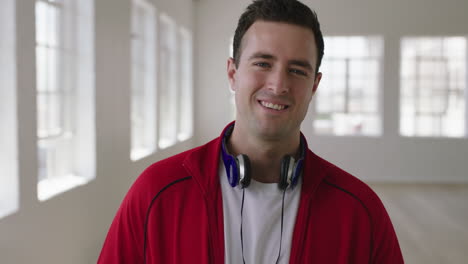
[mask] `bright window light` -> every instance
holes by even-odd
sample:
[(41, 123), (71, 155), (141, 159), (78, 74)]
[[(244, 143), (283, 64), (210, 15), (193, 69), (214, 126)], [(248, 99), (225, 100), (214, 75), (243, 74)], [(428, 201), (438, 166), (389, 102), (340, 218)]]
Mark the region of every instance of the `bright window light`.
[[(233, 120), (237, 119), (236, 118), (236, 112), (235, 95), (234, 91), (229, 87), (230, 94), (229, 99), (229, 105), (230, 115)], [(233, 36), (230, 38), (229, 53), (229, 57), (233, 58), (233, 41), (234, 37)]]
[(68, 190), (76, 186), (84, 184), (95, 177), (94, 72), (94, 13), (92, 0), (75, 1), (45, 0), (37, 0), (35, 8), (36, 20), (36, 65), (38, 164), (38, 199), (43, 201)]
[(178, 132), (177, 136), (179, 141), (186, 140), (193, 136), (193, 94), (192, 61), (192, 37), (190, 31), (182, 27), (179, 29), (180, 61), (180, 89), (178, 119)]
[(0, 219), (17, 211), (19, 204), (18, 167), (17, 133), (16, 88), (15, 25), (15, 10), (14, 5), (15, 1), (12, 0), (0, 1), (0, 34), (2, 38), (0, 42), (0, 136), (0, 166), (1, 170), (0, 183)]
[(323, 75), (315, 100), (316, 112), (314, 123), (314, 129), (317, 134), (340, 135), (353, 135), (376, 136), (381, 135), (381, 116), (380, 95), (383, 49), (383, 37), (369, 36), (335, 36), (324, 38), (325, 46), (327, 51), (322, 61), (321, 71)]
[(132, 96), (131, 105), (131, 160), (138, 160), (155, 152), (156, 148), (156, 81), (155, 77), (156, 73), (155, 65), (156, 57), (155, 53), (156, 49), (155, 40), (156, 28), (155, 7), (145, 0), (134, 0), (132, 8), (132, 33), (131, 37), (132, 53), (132, 81), (131, 92)]
[(172, 18), (164, 14), (160, 15), (160, 34), (159, 73), (160, 85), (158, 91), (158, 98), (159, 114), (158, 118), (159, 138), (158, 144), (159, 148), (163, 149), (173, 145), (177, 142), (177, 116), (178, 118), (177, 109), (178, 104), (177, 91), (177, 46), (176, 39), (177, 37), (176, 26)]
[(464, 137), (466, 133), (465, 129), (466, 119), (465, 107), (467, 71), (466, 67), (467, 57), (467, 37), (408, 37), (401, 40), (401, 62), (400, 81), (401, 85), (400, 102), (400, 133), (404, 136), (449, 137)]

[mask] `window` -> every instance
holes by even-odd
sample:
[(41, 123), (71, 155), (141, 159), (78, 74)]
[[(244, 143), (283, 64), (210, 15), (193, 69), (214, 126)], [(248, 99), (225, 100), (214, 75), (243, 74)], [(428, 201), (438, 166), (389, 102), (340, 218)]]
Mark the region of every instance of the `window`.
[(177, 90), (177, 81), (176, 77), (177, 65), (177, 59), (176, 26), (173, 20), (168, 15), (161, 15), (160, 18), (160, 65), (159, 70), (160, 85), (158, 91), (159, 98), (158, 102), (159, 108), (159, 138), (158, 145), (161, 149), (166, 148), (175, 144), (177, 140)]
[(155, 53), (156, 49), (155, 40), (156, 26), (154, 6), (144, 0), (134, 0), (132, 10), (132, 32), (131, 36), (132, 56), (131, 115), (131, 159), (136, 160), (140, 159), (152, 153), (156, 150), (156, 81), (155, 77), (156, 73), (155, 65), (156, 57)]
[(94, 36), (93, 4), (91, 0), (76, 1), (66, 0), (37, 0), (35, 8), (36, 18), (36, 65), (38, 164), (38, 199), (42, 201), (68, 190), (76, 186), (84, 184), (95, 177), (94, 80)]
[(465, 112), (466, 74), (467, 46), (465, 37), (408, 37), (401, 40), (401, 69), (400, 74), (401, 82), (400, 105), (400, 133), (404, 136), (460, 137), (465, 135), (465, 125), (466, 119)]
[(180, 142), (191, 137), (193, 133), (193, 92), (192, 63), (192, 37), (190, 33), (187, 29), (180, 27), (179, 30), (180, 56), (180, 97), (179, 104), (178, 131), (177, 137)]
[(377, 136), (381, 134), (381, 124), (380, 93), (382, 65), (383, 41), (382, 37), (362, 36), (352, 36), (346, 37), (337, 36), (324, 38), (325, 46), (327, 51), (323, 59), (320, 71), (324, 73), (316, 97), (316, 114), (314, 122), (314, 131), (319, 134), (342, 135), (354, 135)]
[(17, 144), (17, 132), (16, 89), (15, 26), (15, 12), (14, 6), (15, 0), (0, 1), (0, 34), (3, 38), (0, 42), (0, 135), (0, 144), (1, 148), (0, 155), (0, 167), (2, 171), (0, 178), (0, 218), (10, 214), (18, 210), (19, 200)]
[[(230, 86), (229, 89), (230, 93), (229, 98), (229, 106), (230, 116), (234, 121), (236, 118), (236, 112), (235, 93), (231, 88)], [(234, 37), (233, 35), (230, 39), (229, 52), (229, 57), (233, 58), (233, 45)]]

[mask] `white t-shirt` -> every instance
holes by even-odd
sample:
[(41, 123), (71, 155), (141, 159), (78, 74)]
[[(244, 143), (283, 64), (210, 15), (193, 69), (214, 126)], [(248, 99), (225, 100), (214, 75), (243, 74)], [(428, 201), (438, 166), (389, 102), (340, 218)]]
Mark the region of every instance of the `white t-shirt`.
[[(283, 191), (279, 189), (277, 183), (261, 183), (252, 179), (250, 185), (245, 189), (245, 193), (243, 213), (243, 238), (244, 258), (246, 264), (272, 264), (276, 263), (280, 246), (281, 226), (281, 218)], [(242, 193), (242, 189), (238, 186), (234, 188), (229, 185), (224, 165), (221, 159), (219, 168), (219, 172), (222, 191), (224, 222), (225, 264), (238, 264), (243, 263), (242, 256), (240, 232)], [(291, 250), (291, 243), (299, 202), (302, 180), (300, 177), (297, 184), (293, 189), (289, 188), (285, 192), (283, 227), (281, 251), (280, 259), (278, 263), (285, 264), (289, 263), (289, 259)]]

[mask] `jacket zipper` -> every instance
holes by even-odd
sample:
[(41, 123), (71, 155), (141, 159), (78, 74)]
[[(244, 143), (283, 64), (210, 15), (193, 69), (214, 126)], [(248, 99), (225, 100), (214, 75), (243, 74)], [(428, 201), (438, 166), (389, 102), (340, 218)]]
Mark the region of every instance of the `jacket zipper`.
[[(307, 223), (309, 223), (310, 216), (310, 212), (311, 212), (310, 208), (312, 204), (312, 194), (310, 198), (309, 196), (307, 199), (306, 205), (301, 210), (305, 212), (299, 212), (301, 213), (301, 222), (297, 224), (299, 224), (304, 227), (301, 231), (300, 234), (297, 245), (303, 245), (306, 243), (304, 243), (308, 227), (309, 227)], [(294, 263), (295, 264), (299, 263), (300, 259), (302, 259), (303, 252), (305, 247), (299, 246), (298, 250), (293, 262), (291, 260), (294, 258), (290, 258), (290, 263)], [(303, 217), (302, 215), (303, 213), (304, 215)], [(294, 246), (296, 245), (291, 245)]]

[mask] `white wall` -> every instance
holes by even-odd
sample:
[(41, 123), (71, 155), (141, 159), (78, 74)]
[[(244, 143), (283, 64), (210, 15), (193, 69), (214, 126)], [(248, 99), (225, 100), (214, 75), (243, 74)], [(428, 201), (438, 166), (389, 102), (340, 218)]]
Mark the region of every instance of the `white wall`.
[[(324, 35), (383, 35), (385, 43), (385, 53), (383, 99), (383, 135), (377, 138), (355, 137), (338, 137), (314, 135), (311, 128), (312, 122), (310, 116), (303, 122), (303, 130), (313, 151), (362, 179), (369, 181), (440, 182), (468, 182), (468, 139), (427, 138), (403, 138), (399, 136), (399, 41), (402, 36), (461, 35), (468, 36), (468, 17), (465, 12), (468, 8), (468, 1), (456, 0), (396, 0), (392, 1), (374, 0), (335, 0), (319, 1), (305, 0), (304, 2), (317, 11)], [(208, 0), (200, 0), (196, 7), (197, 59), (195, 68), (197, 93), (196, 132), (201, 143), (219, 135), (220, 131), (229, 120), (229, 108), (227, 102), (229, 95), (226, 68), (229, 40), (232, 36), (239, 16), (250, 1)]]
[[(36, 148), (35, 67), (34, 0), (29, 0), (16, 1), (16, 8), (18, 76), (18, 118), (19, 127), (18, 144), (19, 148), (20, 206), (18, 212), (0, 220), (0, 263), (5, 264), (27, 263), (70, 264), (95, 263), (111, 222), (124, 195), (139, 173), (150, 164), (160, 159), (194, 146), (191, 140), (157, 153), (136, 163), (130, 162), (130, 126), (129, 121), (130, 67), (130, 40), (130, 0), (96, 0), (95, 10), (96, 16), (96, 34), (95, 38), (96, 58), (96, 86), (97, 174), (96, 179), (84, 186), (79, 187), (44, 202), (37, 201), (37, 165)], [(187, 28), (193, 29), (193, 4), (191, 0), (159, 0), (154, 2), (158, 12), (164, 11)]]

